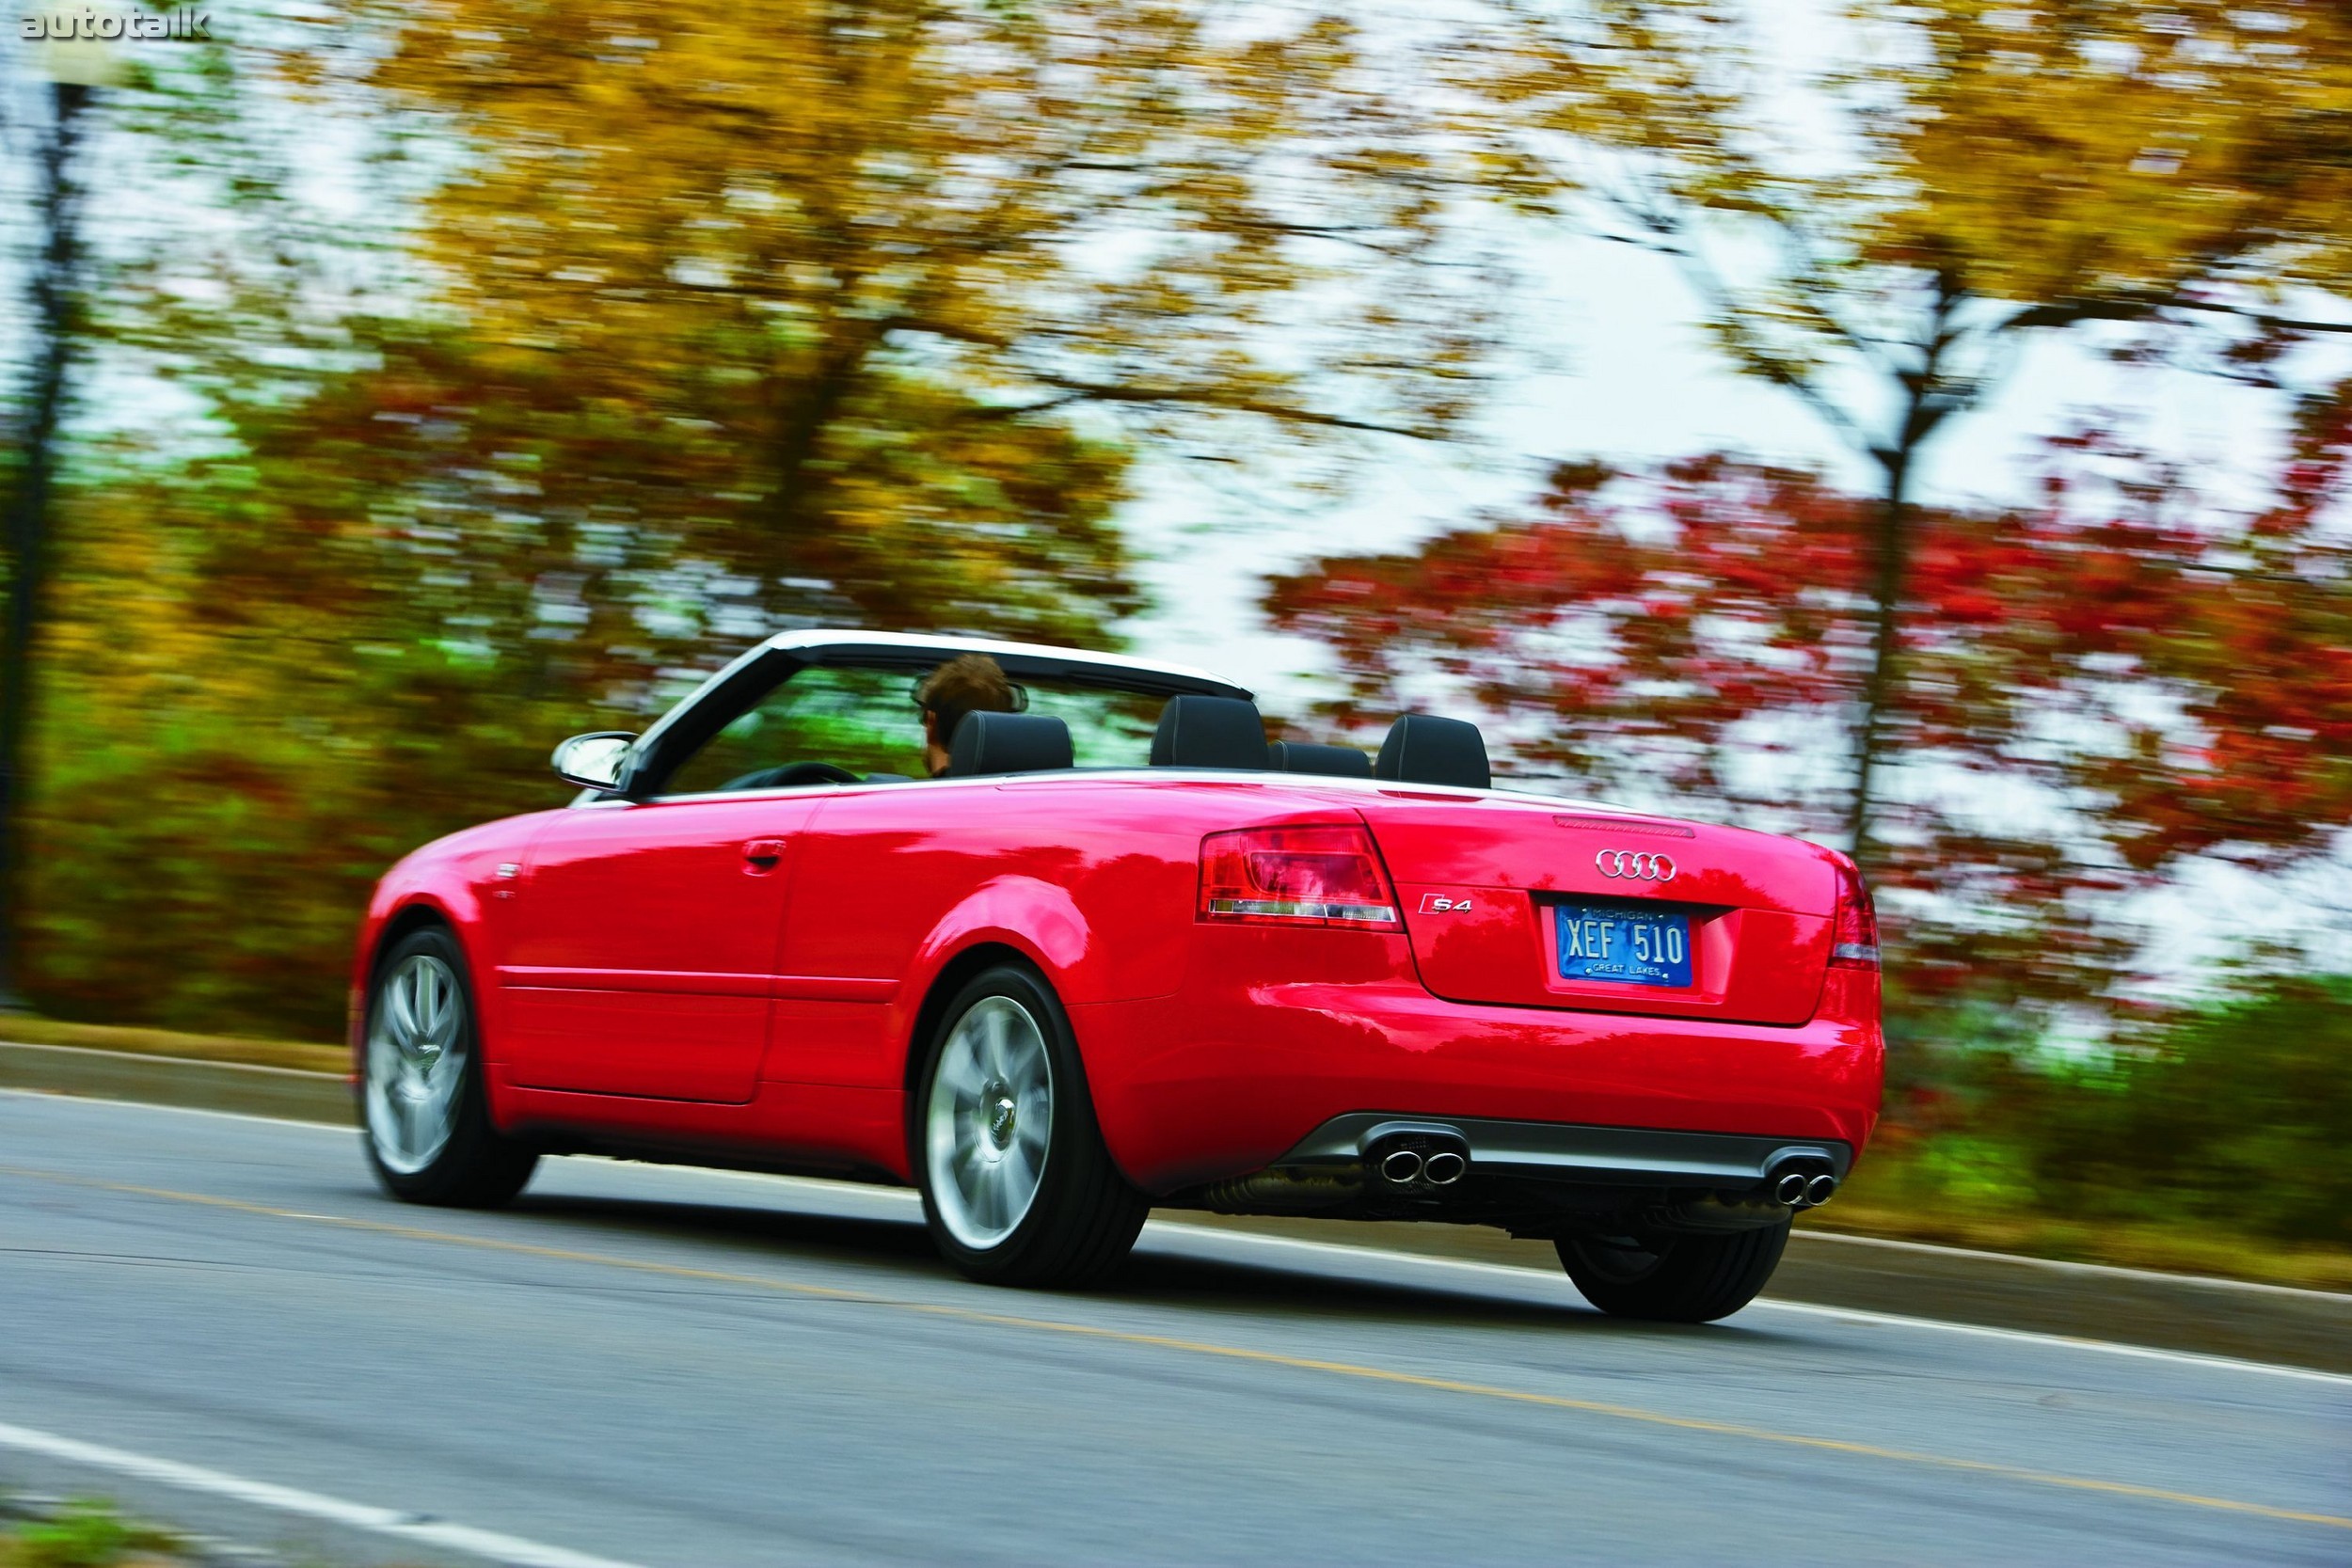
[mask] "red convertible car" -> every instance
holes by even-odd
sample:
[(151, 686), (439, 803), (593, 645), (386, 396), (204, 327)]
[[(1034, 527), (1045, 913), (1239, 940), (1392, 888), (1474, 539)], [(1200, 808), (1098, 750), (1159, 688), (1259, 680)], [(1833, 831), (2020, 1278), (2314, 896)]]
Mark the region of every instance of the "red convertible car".
[[(1097, 1280), (1124, 1257), (1151, 1206), (1486, 1224), (1554, 1242), (1573, 1281), (1602, 1310), (1655, 1320), (1708, 1321), (1741, 1307), (1770, 1277), (1796, 1211), (1826, 1200), (1847, 1176), (1878, 1115), (1883, 1059), (1875, 913), (1851, 861), (1811, 843), (1494, 787), (1477, 729), (1428, 714), (1399, 718), (1378, 752), (1267, 741), (1249, 692), (1202, 671), (1057, 647), (851, 632), (791, 632), (759, 644), (640, 735), (582, 735), (557, 749), (556, 771), (582, 791), (566, 807), (478, 826), (417, 849), (382, 879), (356, 959), (353, 1039), (367, 1156), (389, 1191), (413, 1202), (493, 1205), (516, 1195), (541, 1153), (583, 1152), (914, 1182), (942, 1253), (974, 1278), (1030, 1285)], [(918, 688), (948, 660), (981, 668), (996, 695), (961, 714), (924, 711)]]

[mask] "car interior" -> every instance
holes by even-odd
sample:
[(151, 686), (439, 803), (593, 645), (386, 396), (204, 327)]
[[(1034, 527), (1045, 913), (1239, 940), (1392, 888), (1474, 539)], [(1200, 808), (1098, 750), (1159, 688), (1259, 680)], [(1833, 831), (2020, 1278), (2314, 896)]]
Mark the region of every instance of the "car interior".
[[(1477, 788), (1491, 787), (1491, 774), (1483, 737), (1474, 723), (1428, 714), (1407, 714), (1396, 719), (1375, 758), (1357, 747), (1288, 740), (1269, 742), (1256, 704), (1238, 698), (1187, 692), (1168, 698), (1162, 705), (1149, 742), (1148, 764), (1155, 768), (1326, 776)], [(1078, 762), (1070, 723), (1059, 714), (1032, 711), (1025, 689), (1016, 710), (967, 712), (954, 731), (943, 777), (999, 776), (1047, 771), (1092, 771), (1134, 764), (1107, 763), (1099, 735), (1087, 765)], [(826, 760), (796, 760), (757, 767), (699, 788), (736, 792), (834, 784), (912, 782), (910, 773), (873, 768), (873, 763), (894, 764), (896, 755), (853, 744), (836, 750), (834, 744), (850, 732), (812, 727), (804, 733), (758, 731), (735, 752), (739, 767), (776, 749), (822, 750), (866, 761), (868, 772)], [(1138, 741), (1149, 707), (1133, 717)]]

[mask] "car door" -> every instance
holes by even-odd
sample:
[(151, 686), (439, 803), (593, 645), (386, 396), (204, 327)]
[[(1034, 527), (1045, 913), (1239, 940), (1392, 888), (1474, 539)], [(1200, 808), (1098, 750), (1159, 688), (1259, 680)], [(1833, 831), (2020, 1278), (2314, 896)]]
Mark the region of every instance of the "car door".
[(514, 934), (497, 975), (505, 1007), (504, 1053), (511, 1082), (528, 1087), (730, 1103), (753, 1099), (768, 1036), (778, 945), (795, 851), (823, 790), (594, 802), (562, 814), (535, 838), (516, 891)]

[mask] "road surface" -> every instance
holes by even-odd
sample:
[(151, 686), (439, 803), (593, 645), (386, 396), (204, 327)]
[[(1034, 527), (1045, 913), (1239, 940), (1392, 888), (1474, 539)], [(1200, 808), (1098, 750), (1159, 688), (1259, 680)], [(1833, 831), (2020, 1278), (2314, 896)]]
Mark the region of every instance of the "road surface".
[(1223, 1562), (2352, 1564), (2352, 1378), (1768, 1303), (1705, 1329), (1621, 1324), (1594, 1314), (1557, 1274), (1338, 1248), (1156, 1222), (1117, 1290), (1089, 1296), (1010, 1292), (966, 1284), (935, 1259), (904, 1193), (580, 1160), (548, 1162), (516, 1208), (487, 1215), (398, 1206), (376, 1194), (351, 1132), (212, 1114), (0, 1092), (0, 1480), (183, 1489), (191, 1506), (245, 1488), (244, 1504), (373, 1529), (390, 1559), (647, 1564)]

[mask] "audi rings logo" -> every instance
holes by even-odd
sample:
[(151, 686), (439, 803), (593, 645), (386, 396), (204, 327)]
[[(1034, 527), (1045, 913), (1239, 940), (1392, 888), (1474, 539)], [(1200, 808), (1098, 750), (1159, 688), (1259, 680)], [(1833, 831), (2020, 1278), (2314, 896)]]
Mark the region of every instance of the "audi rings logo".
[(1676, 864), (1670, 856), (1661, 853), (1604, 849), (1596, 854), (1596, 865), (1604, 876), (1616, 879), (1638, 879), (1664, 882), (1671, 880), (1676, 874)]

